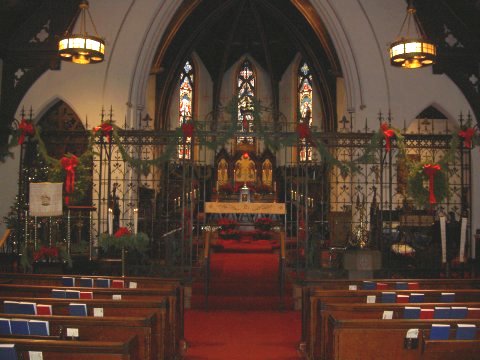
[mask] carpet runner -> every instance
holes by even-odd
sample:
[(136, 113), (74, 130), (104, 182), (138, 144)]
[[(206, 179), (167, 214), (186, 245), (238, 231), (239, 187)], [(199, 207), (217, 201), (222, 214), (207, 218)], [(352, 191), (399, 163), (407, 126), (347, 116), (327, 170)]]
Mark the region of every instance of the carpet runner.
[[(289, 296), (281, 296), (280, 292), (279, 271), (279, 255), (272, 252), (261, 249), (256, 252), (245, 251), (237, 252), (229, 251), (212, 253), (210, 261), (210, 281), (208, 301), (208, 309), (213, 310), (270, 310), (293, 309), (293, 302)], [(192, 309), (205, 309), (206, 304), (204, 282), (199, 280), (193, 284), (192, 303)], [(285, 290), (285, 294), (291, 295), (291, 289), (288, 285)]]
[(184, 360), (293, 360), (302, 359), (297, 350), (301, 334), (301, 315), (299, 311), (294, 311), (291, 286), (286, 287), (285, 296), (280, 296), (279, 267), (279, 257), (271, 243), (255, 241), (254, 243), (224, 240), (222, 248), (217, 247), (210, 257), (210, 268), (211, 278), (207, 308), (204, 293), (204, 282), (202, 278), (192, 284), (192, 309), (185, 311), (185, 334), (188, 345)]

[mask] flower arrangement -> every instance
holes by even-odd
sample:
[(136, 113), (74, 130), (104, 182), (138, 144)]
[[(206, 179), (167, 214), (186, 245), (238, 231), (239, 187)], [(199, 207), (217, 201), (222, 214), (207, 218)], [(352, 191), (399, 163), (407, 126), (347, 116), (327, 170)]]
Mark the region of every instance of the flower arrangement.
[(265, 231), (270, 231), (274, 223), (272, 219), (267, 217), (257, 218), (254, 225), (256, 229), (262, 230)]
[(136, 234), (132, 234), (127, 227), (120, 227), (113, 236), (108, 234), (104, 234), (100, 235), (99, 240), (99, 246), (105, 253), (114, 252), (118, 252), (123, 249), (128, 250), (133, 250), (137, 251), (142, 254), (147, 254), (149, 247), (149, 237), (144, 233), (140, 232)]
[(37, 250), (34, 249), (33, 244), (27, 245), (23, 250), (22, 255), (20, 260), (20, 264), (25, 271), (33, 270), (33, 263), (65, 263), (70, 269), (72, 266), (72, 260), (66, 248), (65, 244), (58, 244), (54, 246), (49, 246), (43, 245)]
[(59, 254), (59, 250), (57, 247), (53, 246), (49, 247), (45, 246), (43, 246), (33, 254), (33, 259), (36, 263), (37, 262), (41, 260), (53, 260), (57, 259)]
[(223, 218), (218, 219), (217, 224), (219, 227), (220, 225), (221, 230), (231, 230), (235, 229), (238, 225), (238, 224), (235, 220), (223, 217)]

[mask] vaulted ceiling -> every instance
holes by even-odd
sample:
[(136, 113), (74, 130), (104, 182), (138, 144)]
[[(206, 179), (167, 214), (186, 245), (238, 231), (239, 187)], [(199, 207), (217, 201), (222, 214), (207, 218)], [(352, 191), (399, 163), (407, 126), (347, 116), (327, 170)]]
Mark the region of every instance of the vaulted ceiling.
[(158, 100), (157, 119), (168, 118), (169, 97), (177, 83), (176, 71), (163, 72), (162, 69), (180, 69), (191, 54), (196, 53), (205, 65), (214, 83), (212, 105), (215, 113), (216, 108), (220, 103), (220, 97), (223, 75), (245, 54), (254, 59), (270, 76), (270, 84), (274, 111), (278, 111), (278, 85), (284, 73), (296, 55), (300, 54), (310, 65), (323, 105), (323, 118), (328, 119), (327, 128), (334, 123), (335, 109), (335, 90), (336, 78), (340, 73), (340, 66), (333, 45), (325, 28), (308, 1), (300, 0), (199, 0), (190, 2), (179, 9), (157, 52), (152, 71), (157, 72)]
[[(316, 66), (323, 77), (320, 81), (331, 81), (340, 71), (332, 46), (318, 19), (304, 15), (315, 13), (309, 10), (308, 0), (190, 0), (183, 2), (181, 6), (188, 10), (188, 23), (183, 19), (174, 20), (170, 29), (171, 39), (166, 48), (159, 50), (154, 69), (161, 73), (161, 68), (171, 69), (170, 65), (179, 65), (193, 49), (205, 64), (214, 81), (218, 80), (222, 75), (241, 54), (247, 52), (272, 75), (273, 82), (278, 81), (295, 54), (299, 52)], [(76, 13), (80, 0), (1, 0), (0, 5), (0, 57), (3, 61), (2, 94), (0, 105), (0, 144), (5, 145), (14, 113), (26, 91), (43, 72), (60, 68), (60, 63), (56, 55), (56, 37), (64, 32)], [(453, 80), (465, 95), (473, 109), (476, 119), (480, 118), (479, 68), (480, 56), (480, 0), (415, 0), (417, 13), (428, 36), (438, 44), (438, 60), (431, 70), (437, 74), (445, 74)], [(163, 73), (159, 79), (165, 84), (170, 83)]]

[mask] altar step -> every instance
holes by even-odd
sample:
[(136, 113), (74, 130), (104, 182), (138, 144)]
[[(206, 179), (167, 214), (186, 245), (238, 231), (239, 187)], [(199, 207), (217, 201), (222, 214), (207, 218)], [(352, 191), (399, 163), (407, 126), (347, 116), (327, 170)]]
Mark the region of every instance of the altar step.
[(279, 242), (274, 240), (226, 240), (220, 239), (211, 247), (215, 252), (238, 253), (272, 253), (279, 250), (280, 246)]

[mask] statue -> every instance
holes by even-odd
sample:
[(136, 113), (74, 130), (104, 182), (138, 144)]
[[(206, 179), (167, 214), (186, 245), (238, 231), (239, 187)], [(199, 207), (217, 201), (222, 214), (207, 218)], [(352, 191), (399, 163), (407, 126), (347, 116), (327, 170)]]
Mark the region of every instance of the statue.
[(272, 164), (269, 159), (267, 159), (263, 162), (262, 167), (262, 183), (265, 185), (271, 186), (272, 184)]
[(221, 185), (225, 184), (229, 182), (228, 175), (228, 164), (226, 160), (225, 159), (221, 159), (218, 164), (217, 175), (218, 184)]
[(242, 182), (246, 183), (251, 182), (256, 182), (256, 171), (255, 162), (249, 158), (248, 153), (244, 153), (240, 159), (236, 161), (235, 166), (235, 182)]

